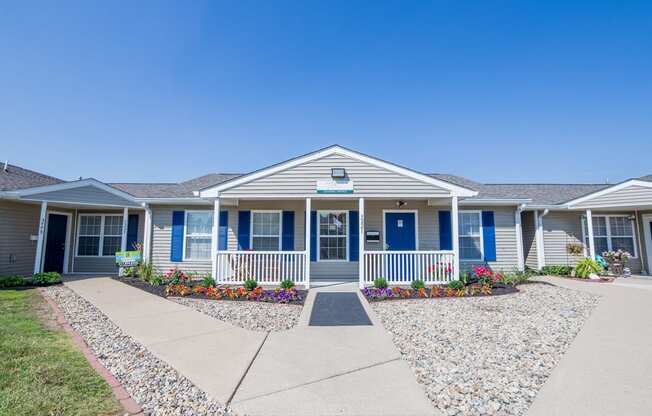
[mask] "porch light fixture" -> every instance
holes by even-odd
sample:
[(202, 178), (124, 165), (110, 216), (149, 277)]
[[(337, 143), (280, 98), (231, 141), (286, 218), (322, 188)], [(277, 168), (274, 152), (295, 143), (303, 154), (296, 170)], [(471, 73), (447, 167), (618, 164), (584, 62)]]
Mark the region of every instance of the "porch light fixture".
[(399, 207), (399, 208), (404, 206), (407, 205), (407, 202), (400, 200), (399, 199), (396, 203), (396, 206)]
[(344, 168), (332, 168), (331, 171), (331, 177), (334, 179), (344, 179), (346, 176), (346, 172)]

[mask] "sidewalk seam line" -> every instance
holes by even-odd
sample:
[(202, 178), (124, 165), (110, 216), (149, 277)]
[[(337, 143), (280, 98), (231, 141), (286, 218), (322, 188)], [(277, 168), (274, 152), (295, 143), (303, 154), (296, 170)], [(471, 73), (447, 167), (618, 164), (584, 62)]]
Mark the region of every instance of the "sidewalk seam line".
[(401, 356), (396, 358), (392, 359), (362, 367), (361, 367), (343, 372), (319, 379), (310, 381), (293, 386), (278, 390), (243, 399), (236, 402), (237, 403), (241, 403), (284, 392), (309, 385), (318, 383), (357, 372), (369, 369), (374, 367), (383, 365), (388, 364), (392, 362), (402, 360)]
[(229, 407), (234, 397), (248, 373), (259, 354), (269, 335), (271, 331), (267, 331), (255, 354), (254, 355), (251, 360), (231, 394), (225, 403), (225, 407)]

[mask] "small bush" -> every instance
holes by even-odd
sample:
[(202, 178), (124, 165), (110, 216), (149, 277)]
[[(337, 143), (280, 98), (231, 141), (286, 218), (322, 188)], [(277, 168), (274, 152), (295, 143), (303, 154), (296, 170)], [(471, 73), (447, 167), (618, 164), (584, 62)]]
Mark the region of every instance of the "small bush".
[(21, 276), (0, 276), (0, 288), (8, 288), (12, 287), (25, 286), (26, 284), (26, 280)]
[(251, 291), (257, 288), (258, 286), (258, 282), (254, 279), (248, 279), (244, 281), (244, 286), (246, 290)]
[(136, 277), (138, 274), (137, 268), (135, 267), (125, 267), (123, 270), (123, 274), (122, 272), (123, 277)]
[(455, 290), (460, 290), (464, 289), (464, 284), (462, 281), (458, 280), (456, 280), (449, 282), (447, 285), (448, 288)]
[(421, 280), (413, 280), (411, 284), (412, 289), (417, 290), (425, 288), (425, 283)]
[(32, 276), (32, 280), (33, 284), (38, 285), (44, 285), (58, 283), (62, 282), (60, 273), (54, 272), (46, 272), (44, 273), (37, 273)]
[(280, 287), (283, 289), (290, 289), (294, 287), (295, 285), (295, 284), (292, 280), (286, 279), (288, 280), (284, 280), (280, 283)]
[(158, 275), (154, 275), (156, 276), (152, 276), (148, 281), (152, 286), (159, 286), (163, 284), (163, 280), (162, 276)]
[(384, 289), (388, 287), (388, 284), (386, 279), (384, 278), (378, 278), (374, 280), (374, 286), (375, 288)]
[(211, 276), (207, 276), (205, 277), (204, 277), (200, 285), (206, 288), (213, 287), (217, 286), (216, 285), (216, 281)]
[(596, 274), (602, 271), (602, 268), (600, 264), (594, 260), (589, 258), (585, 258), (577, 263), (574, 270), (576, 277), (581, 278), (589, 278), (590, 275), (594, 273)]
[(139, 278), (145, 281), (151, 282), (151, 280), (154, 276), (154, 269), (152, 263), (146, 263), (142, 262), (138, 264), (136, 272)]
[(566, 276), (570, 275), (573, 269), (571, 266), (557, 265), (551, 265), (549, 266), (545, 266), (541, 269), (541, 273), (545, 275), (554, 276)]

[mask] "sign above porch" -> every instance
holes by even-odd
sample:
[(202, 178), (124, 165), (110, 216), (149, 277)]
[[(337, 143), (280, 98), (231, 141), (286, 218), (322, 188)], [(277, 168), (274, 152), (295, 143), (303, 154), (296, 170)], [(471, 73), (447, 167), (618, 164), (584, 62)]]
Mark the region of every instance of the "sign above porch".
[(316, 180), (316, 190), (318, 194), (353, 194), (353, 181), (349, 180), (341, 180), (326, 179), (322, 180)]

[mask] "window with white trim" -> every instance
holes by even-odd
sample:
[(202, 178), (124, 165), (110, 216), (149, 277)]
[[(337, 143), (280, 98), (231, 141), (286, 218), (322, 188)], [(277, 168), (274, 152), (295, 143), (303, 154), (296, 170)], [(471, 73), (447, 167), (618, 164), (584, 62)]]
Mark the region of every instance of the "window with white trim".
[(77, 256), (114, 256), (116, 251), (120, 251), (122, 238), (123, 215), (99, 214), (79, 214), (79, 221), (77, 243)]
[[(610, 251), (623, 250), (629, 252), (633, 257), (637, 257), (634, 226), (634, 222), (628, 215), (593, 215), (592, 218), (595, 253), (599, 255), (606, 251)], [(583, 239), (586, 247), (589, 247), (588, 231), (587, 226), (586, 217), (582, 216), (582, 223)]]
[(320, 261), (348, 261), (348, 211), (318, 211), (318, 252)]
[(483, 261), (482, 228), (481, 211), (460, 211), (458, 216), (459, 222), (459, 244), (460, 260), (472, 261), (475, 260)]
[(194, 211), (190, 210), (185, 212), (184, 249), (184, 260), (211, 260), (211, 255), (212, 234), (213, 216), (213, 211)]
[(281, 251), (281, 211), (251, 211), (251, 248), (255, 251)]

